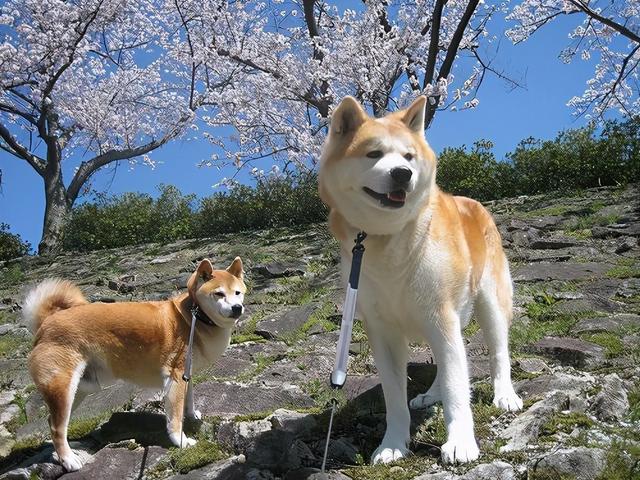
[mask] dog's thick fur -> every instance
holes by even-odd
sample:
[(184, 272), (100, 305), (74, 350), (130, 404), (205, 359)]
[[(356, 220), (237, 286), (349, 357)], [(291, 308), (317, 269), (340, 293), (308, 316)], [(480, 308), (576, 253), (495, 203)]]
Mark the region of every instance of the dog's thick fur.
[(387, 430), (381, 443), (371, 458), (374, 463), (394, 461), (408, 453), (410, 419), (406, 394), (408, 343), (420, 339), (430, 344), (437, 366), (437, 376), (431, 389), (410, 401), (411, 408), (421, 408), (442, 400), (448, 439), (440, 451), (444, 462), (465, 462), (475, 460), (479, 454), (473, 428), (466, 354), (461, 331), (474, 312), (483, 332), (490, 354), (491, 375), (495, 394), (494, 404), (506, 410), (519, 410), (523, 404), (511, 385), (508, 345), (508, 330), (512, 316), (512, 285), (507, 260), (502, 248), (500, 235), (489, 213), (481, 204), (468, 198), (447, 195), (436, 186), (436, 157), (424, 138), (425, 97), (420, 97), (408, 108), (377, 119), (370, 118), (355, 99), (347, 97), (335, 110), (321, 160), (319, 174), (319, 194), (330, 209), (329, 228), (341, 243), (342, 265), (345, 280), (350, 266), (353, 240), (360, 229), (368, 234), (359, 288), (358, 311), (364, 322), (382, 384), (386, 406)]
[(78, 288), (68, 280), (46, 279), (28, 293), (23, 308), (24, 319), (35, 335), (34, 346), (28, 361), (30, 373), (50, 412), (49, 421), (53, 442), (59, 461), (70, 472), (82, 467), (81, 459), (72, 452), (67, 441), (67, 429), (71, 412), (86, 396), (119, 378), (144, 387), (164, 388), (168, 435), (176, 446), (192, 445), (196, 442), (182, 434), (183, 411), (188, 417), (197, 418), (201, 415), (194, 408), (191, 383), (185, 393), (184, 364), (192, 318), (190, 309), (194, 300), (215, 326), (198, 320), (194, 339), (193, 362), (194, 371), (209, 365), (220, 357), (228, 345), (235, 322), (243, 310), (242, 304), (245, 291), (241, 259), (237, 257), (227, 270), (214, 270), (209, 260), (203, 260), (188, 281), (188, 292), (166, 301), (149, 302), (89, 303)]

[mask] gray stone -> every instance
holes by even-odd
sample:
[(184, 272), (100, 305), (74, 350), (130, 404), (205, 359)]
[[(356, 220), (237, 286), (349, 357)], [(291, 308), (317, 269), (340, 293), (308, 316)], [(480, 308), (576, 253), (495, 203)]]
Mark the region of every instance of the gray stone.
[(500, 450), (506, 452), (526, 449), (528, 445), (535, 442), (539, 435), (541, 428), (552, 414), (562, 409), (567, 402), (567, 394), (562, 392), (555, 392), (550, 396), (533, 404), (528, 410), (518, 415), (498, 436), (508, 441)]
[(621, 332), (631, 328), (640, 328), (640, 315), (632, 314), (618, 314), (608, 317), (601, 317), (589, 318), (581, 320), (572, 328), (571, 333), (575, 335), (580, 335), (586, 333), (609, 332)]
[(602, 420), (611, 422), (623, 420), (629, 408), (629, 403), (626, 390), (620, 377), (616, 374), (609, 374), (603, 378), (602, 390), (595, 396), (592, 405), (592, 410), (597, 417)]
[(249, 467), (243, 463), (239, 463), (235, 457), (228, 459), (213, 463), (201, 468), (193, 470), (185, 474), (171, 476), (168, 480), (245, 480), (249, 479), (260, 480), (272, 480), (273, 476), (266, 475), (264, 476), (257, 476), (258, 471)]
[(308, 320), (318, 307), (316, 303), (312, 303), (290, 309), (284, 312), (279, 312), (273, 315), (267, 317), (259, 322), (256, 327), (255, 333), (267, 339), (273, 339), (282, 338), (300, 329)]
[(268, 278), (280, 278), (284, 277), (304, 275), (305, 271), (305, 264), (301, 262), (274, 262), (255, 266), (251, 271)]
[(544, 372), (549, 370), (548, 366), (545, 362), (540, 359), (536, 358), (522, 358), (517, 360), (517, 363), (521, 370), (528, 373), (536, 374)]
[(638, 246), (638, 239), (631, 237), (627, 237), (622, 239), (616, 244), (615, 253), (617, 254), (621, 254), (625, 253)]
[(290, 470), (313, 465), (315, 462), (315, 457), (307, 445), (299, 440), (296, 440), (294, 435), (289, 432), (282, 430), (270, 430), (257, 437), (253, 443), (249, 445), (245, 453), (248, 464), (261, 468), (267, 469), (276, 474), (281, 474)]
[(540, 232), (534, 228), (529, 228), (525, 231), (516, 230), (512, 234), (512, 241), (515, 246), (522, 247), (529, 247), (532, 243), (540, 240), (541, 238)]
[(640, 278), (629, 278), (631, 279), (626, 279), (620, 284), (615, 293), (617, 297), (618, 296), (624, 298), (631, 298), (640, 295)]
[(350, 477), (336, 471), (330, 471), (323, 473), (317, 468), (309, 467), (290, 471), (285, 475), (283, 480), (350, 480)]
[(599, 277), (605, 276), (606, 272), (613, 267), (609, 264), (591, 262), (581, 263), (549, 263), (541, 262), (539, 263), (515, 266), (512, 277), (515, 282), (536, 282), (552, 280), (561, 280), (565, 281), (572, 280), (587, 280)]
[(458, 476), (448, 472), (439, 472), (435, 473), (425, 473), (415, 477), (411, 480), (458, 480), (459, 478)]
[(541, 238), (530, 242), (529, 247), (533, 249), (540, 249), (544, 250), (548, 249), (553, 250), (570, 247), (577, 245), (578, 243), (576, 240), (568, 237), (552, 237), (548, 238)]
[(284, 409), (278, 409), (265, 420), (271, 421), (272, 428), (284, 430), (288, 431), (299, 437), (308, 437), (316, 426), (318, 421), (311, 415)]
[(489, 464), (481, 464), (475, 467), (459, 478), (461, 480), (515, 480), (518, 478), (514, 469), (510, 464), (497, 460)]
[(527, 352), (546, 356), (559, 362), (564, 365), (570, 365), (578, 368), (593, 367), (601, 364), (605, 361), (604, 348), (599, 345), (589, 342), (569, 337), (545, 337), (537, 342), (524, 348)]
[(151, 446), (152, 447), (140, 447), (133, 450), (126, 448), (104, 448), (97, 452), (93, 458), (85, 464), (81, 470), (63, 475), (61, 478), (65, 480), (91, 480), (99, 478), (108, 478), (122, 480), (135, 480), (140, 478), (144, 471), (154, 467), (167, 451), (163, 448)]
[(217, 440), (222, 443), (230, 446), (239, 451), (245, 451), (248, 447), (256, 438), (272, 429), (271, 422), (265, 419), (260, 420), (236, 422), (225, 422), (219, 427), (217, 435)]
[(313, 400), (302, 392), (299, 387), (283, 385), (266, 386), (252, 385), (243, 385), (225, 382), (204, 382), (194, 386), (194, 395), (196, 408), (206, 415), (217, 415), (225, 417), (229, 417), (257, 412), (272, 411), (276, 409), (294, 405), (301, 408), (313, 406)]
[(605, 467), (607, 454), (605, 450), (597, 448), (575, 447), (577, 448), (570, 448), (560, 449), (539, 458), (530, 463), (529, 470), (535, 472), (536, 476), (549, 475), (549, 478), (558, 478), (563, 475), (568, 475), (574, 478), (584, 480), (594, 480), (599, 477)]
[(330, 439), (327, 455), (328, 461), (335, 462), (342, 464), (349, 464), (353, 465), (357, 463), (357, 456), (359, 452), (357, 448), (347, 439), (344, 438)]

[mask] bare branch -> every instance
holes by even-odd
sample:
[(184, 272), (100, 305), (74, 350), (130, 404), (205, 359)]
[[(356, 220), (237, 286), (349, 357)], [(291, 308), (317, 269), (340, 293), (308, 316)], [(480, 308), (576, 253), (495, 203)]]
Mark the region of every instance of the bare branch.
[(37, 173), (42, 176), (45, 170), (45, 163), (43, 159), (31, 153), (14, 138), (6, 127), (2, 124), (0, 124), (0, 139), (1, 137), (9, 148), (3, 147), (3, 149), (11, 154), (28, 162)]
[(613, 29), (633, 42), (640, 44), (640, 36), (639, 36), (625, 26), (617, 23), (609, 18), (602, 16), (590, 8), (587, 4), (580, 0), (569, 0), (570, 3), (590, 17), (595, 19)]

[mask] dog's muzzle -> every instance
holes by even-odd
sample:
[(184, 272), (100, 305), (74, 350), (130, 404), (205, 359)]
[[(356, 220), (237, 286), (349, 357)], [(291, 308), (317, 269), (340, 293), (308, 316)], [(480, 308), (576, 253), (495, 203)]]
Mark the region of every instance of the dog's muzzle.
[(235, 319), (239, 318), (242, 315), (243, 311), (243, 306), (239, 304), (237, 304), (232, 306), (231, 311), (231, 317)]

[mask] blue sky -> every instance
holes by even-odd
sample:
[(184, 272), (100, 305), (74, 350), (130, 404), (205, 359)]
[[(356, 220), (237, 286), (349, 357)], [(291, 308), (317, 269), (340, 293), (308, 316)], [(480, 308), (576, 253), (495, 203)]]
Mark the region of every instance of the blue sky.
[[(428, 140), (437, 153), (444, 148), (470, 144), (479, 139), (491, 139), (495, 145), (494, 151), (499, 158), (514, 148), (520, 140), (530, 136), (546, 139), (555, 137), (558, 131), (581, 126), (587, 122), (584, 118), (575, 118), (566, 103), (572, 96), (581, 94), (593, 72), (593, 62), (576, 61), (566, 66), (556, 57), (567, 42), (567, 34), (578, 19), (562, 19), (543, 29), (527, 42), (514, 46), (506, 38), (502, 39), (494, 67), (523, 82), (527, 88), (511, 91), (504, 83), (492, 76), (486, 78), (479, 95), (480, 103), (476, 109), (456, 112), (439, 112), (427, 134)], [(115, 194), (127, 191), (136, 191), (155, 194), (157, 184), (164, 183), (176, 185), (185, 193), (194, 193), (200, 197), (215, 193), (213, 185), (230, 174), (213, 168), (197, 168), (196, 163), (210, 156), (213, 150), (210, 142), (179, 139), (153, 153), (152, 158), (159, 162), (155, 170), (138, 166), (132, 171), (126, 163), (119, 166), (117, 170), (109, 169), (97, 174), (93, 183), (94, 189)], [(2, 172), (2, 183), (0, 195), (0, 222), (8, 223), (13, 231), (36, 247), (41, 237), (44, 206), (43, 180), (24, 162), (0, 151), (0, 168)], [(495, 21), (491, 31), (499, 35), (503, 25), (501, 21)], [(65, 167), (68, 182), (73, 165)], [(267, 161), (264, 165), (266, 170), (270, 165)]]

